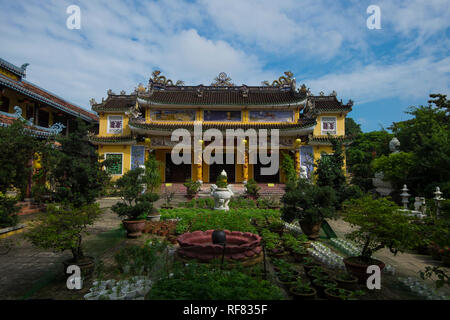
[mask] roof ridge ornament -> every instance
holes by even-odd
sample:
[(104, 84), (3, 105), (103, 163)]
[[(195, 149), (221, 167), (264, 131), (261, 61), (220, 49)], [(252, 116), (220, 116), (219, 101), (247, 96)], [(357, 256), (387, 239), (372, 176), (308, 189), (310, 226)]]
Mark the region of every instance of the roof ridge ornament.
[(232, 79), (224, 72), (220, 72), (218, 76), (214, 79), (216, 81), (212, 83), (211, 82), (211, 86), (216, 86), (214, 87), (221, 86), (229, 86), (227, 87), (235, 86), (231, 81)]
[(293, 76), (293, 73), (290, 71), (286, 71), (284, 72), (285, 76), (278, 77), (278, 80), (274, 80), (271, 84), (266, 80), (262, 82), (261, 82), (263, 86), (272, 87), (280, 87), (291, 86), (295, 91), (296, 84), (296, 80)]
[[(167, 79), (165, 76), (161, 75), (160, 76), (161, 72), (160, 70), (156, 70), (152, 72), (152, 78), (150, 78), (149, 82), (151, 87), (152, 84), (160, 84), (166, 86), (172, 86), (174, 85), (172, 80), (171, 79)], [(175, 84), (176, 86), (180, 86), (184, 85), (184, 81), (180, 80), (177, 80)]]

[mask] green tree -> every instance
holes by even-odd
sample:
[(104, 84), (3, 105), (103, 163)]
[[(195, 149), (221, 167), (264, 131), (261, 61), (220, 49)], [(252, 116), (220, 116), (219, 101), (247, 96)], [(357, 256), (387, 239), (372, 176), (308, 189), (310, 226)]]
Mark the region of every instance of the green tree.
[(296, 173), (294, 161), (290, 155), (285, 153), (284, 155), (283, 153), (283, 159), (281, 164), (281, 168), (283, 171), (285, 175), (286, 179), (286, 190), (291, 190), (289, 189), (295, 188), (296, 181), (298, 180), (297, 171)]
[(393, 136), (393, 135), (384, 130), (359, 134), (353, 141), (351, 145), (346, 150), (346, 154), (347, 166), (352, 176), (351, 183), (356, 185), (366, 191), (373, 189), (372, 179), (374, 175), (373, 169), (371, 165), (372, 160), (383, 155), (387, 155), (390, 153), (389, 148), (389, 143)]
[(48, 178), (55, 187), (55, 192), (56, 200), (60, 202), (69, 203), (77, 208), (94, 202), (109, 180), (109, 175), (101, 168), (108, 163), (106, 159), (103, 163), (99, 163), (99, 157), (93, 145), (90, 144), (87, 138), (89, 127), (78, 119), (76, 125), (76, 129), (67, 136), (60, 135), (55, 138), (59, 148), (49, 143), (43, 157), (44, 162), (43, 167), (48, 169)]
[(374, 172), (383, 172), (385, 178), (393, 183), (395, 189), (399, 189), (403, 184), (408, 182), (412, 173), (411, 169), (414, 165), (414, 153), (400, 152), (398, 153), (392, 153), (387, 156), (383, 155), (380, 157), (373, 160), (372, 164)]
[(408, 182), (408, 187), (416, 194), (421, 193), (431, 198), (435, 186), (439, 184), (446, 193), (450, 191), (450, 146), (449, 139), (450, 127), (449, 100), (447, 100), (446, 95), (438, 94), (430, 94), (429, 106), (410, 107), (406, 113), (413, 116), (413, 118), (405, 121), (394, 123), (391, 128), (395, 135), (399, 140), (401, 144), (400, 149), (406, 152), (412, 152), (414, 155), (414, 164), (411, 169), (414, 174)]
[(22, 122), (17, 120), (7, 127), (0, 126), (0, 192), (5, 193), (9, 188), (14, 187), (20, 189), (23, 196), (27, 185), (32, 168), (30, 165), (30, 160), (34, 158), (35, 153), (39, 151), (43, 144), (37, 139), (31, 136)]
[(332, 144), (333, 154), (331, 155), (322, 154), (321, 158), (317, 162), (315, 165), (317, 168), (315, 172), (317, 179), (317, 185), (322, 186), (329, 186), (336, 190), (340, 190), (345, 185), (346, 181), (345, 175), (343, 169), (344, 162), (344, 158), (342, 144), (339, 140), (329, 137)]
[(313, 224), (321, 222), (324, 218), (333, 218), (336, 214), (336, 204), (338, 200), (335, 191), (329, 186), (320, 186), (317, 184), (313, 184), (304, 179), (299, 179), (297, 185), (294, 189), (287, 191), (283, 196), (281, 200), (283, 206), (281, 210), (282, 214), (282, 219), (288, 222), (298, 219), (300, 221)]
[(147, 186), (147, 190), (152, 193), (156, 191), (157, 191), (161, 184), (160, 168), (161, 164), (160, 162), (156, 160), (155, 155), (151, 154), (148, 159), (145, 163), (145, 169), (144, 180)]
[(361, 125), (356, 123), (351, 117), (346, 117), (345, 120), (345, 134), (346, 136), (355, 137), (362, 133), (361, 126)]
[(372, 255), (377, 251), (386, 247), (395, 255), (398, 251), (402, 251), (412, 248), (418, 244), (420, 240), (417, 236), (419, 228), (416, 224), (410, 223), (411, 218), (398, 211), (399, 207), (394, 203), (384, 198), (374, 199), (370, 194), (360, 198), (345, 201), (343, 205), (343, 220), (358, 228), (345, 236), (363, 246), (360, 257), (364, 262), (370, 262)]

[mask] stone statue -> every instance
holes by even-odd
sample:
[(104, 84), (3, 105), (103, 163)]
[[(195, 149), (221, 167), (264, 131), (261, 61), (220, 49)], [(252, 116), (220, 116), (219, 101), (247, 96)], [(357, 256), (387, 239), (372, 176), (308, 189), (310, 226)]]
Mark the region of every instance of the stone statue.
[(300, 178), (304, 179), (308, 179), (307, 167), (303, 165), (301, 165), (300, 168)]
[(400, 144), (399, 140), (395, 137), (389, 142), (389, 148), (392, 154), (393, 153), (399, 153)]

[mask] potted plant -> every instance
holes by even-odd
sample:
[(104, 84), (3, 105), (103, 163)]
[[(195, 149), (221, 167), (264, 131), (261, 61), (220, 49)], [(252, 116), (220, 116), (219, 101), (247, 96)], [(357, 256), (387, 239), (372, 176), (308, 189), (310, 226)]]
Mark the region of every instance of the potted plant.
[(268, 227), (268, 229), (272, 232), (276, 233), (280, 236), (282, 236), (284, 231), (284, 223), (281, 221), (275, 221), (271, 223), (270, 223)]
[(83, 276), (90, 275), (94, 269), (94, 259), (89, 256), (85, 256), (82, 244), (82, 238), (84, 234), (87, 234), (86, 230), (87, 226), (92, 225), (99, 216), (101, 212), (98, 204), (92, 204), (83, 206), (78, 208), (67, 206), (49, 204), (46, 210), (46, 213), (38, 224), (25, 235), (36, 246), (46, 249), (52, 249), (58, 252), (62, 252), (68, 250), (72, 251), (72, 258), (64, 261), (64, 273), (66, 274), (67, 267), (70, 265), (76, 265), (80, 267)]
[(150, 213), (153, 207), (153, 203), (158, 197), (151, 193), (143, 194), (144, 188), (143, 177), (144, 169), (138, 167), (129, 171), (116, 181), (116, 184), (119, 189), (119, 193), (122, 198), (123, 202), (118, 202), (111, 207), (112, 211), (124, 218), (122, 221), (124, 226), (127, 231), (127, 236), (131, 238), (135, 238), (141, 235), (145, 227), (147, 215)]
[(165, 201), (163, 205), (161, 205), (161, 208), (168, 209), (173, 209), (172, 201), (175, 195), (175, 193), (168, 190), (165, 190), (164, 195), (164, 199)]
[(337, 286), (337, 283), (329, 277), (317, 277), (319, 278), (315, 278), (312, 282), (312, 284), (316, 290), (319, 296), (323, 298), (326, 298), (325, 290), (331, 285), (333, 285)]
[(303, 265), (305, 272), (306, 273), (307, 273), (314, 267), (320, 267), (321, 265), (321, 264), (315, 261), (310, 257), (307, 257), (303, 258)]
[(307, 256), (309, 255), (305, 247), (303, 246), (297, 246), (299, 247), (295, 247), (292, 251), (293, 256), (296, 262), (302, 263)]
[(337, 282), (339, 287), (349, 290), (354, 290), (357, 286), (358, 280), (359, 279), (347, 272), (341, 272), (334, 276), (334, 280)]
[(187, 189), (187, 195), (188, 199), (192, 199), (196, 196), (200, 189), (202, 184), (198, 181), (194, 181), (191, 179), (187, 179), (184, 185)]
[(278, 272), (277, 273), (278, 280), (280, 283), (281, 284), (286, 287), (289, 288), (292, 282), (295, 282), (299, 274), (299, 273), (291, 268), (287, 267), (289, 268), (283, 268)]
[(245, 185), (245, 193), (247, 197), (254, 200), (258, 198), (259, 196), (259, 190), (261, 189), (257, 184), (255, 180), (251, 179), (247, 181), (247, 182)]
[(357, 277), (361, 283), (366, 283), (367, 279), (370, 275), (366, 273), (367, 267), (371, 265), (377, 265), (382, 269), (386, 266), (383, 262), (372, 257), (375, 252), (386, 247), (394, 254), (416, 246), (420, 239), (417, 239), (418, 225), (409, 222), (413, 219), (398, 211), (399, 207), (394, 203), (384, 198), (374, 199), (371, 195), (367, 195), (361, 198), (348, 200), (343, 203), (343, 220), (358, 228), (345, 236), (361, 245), (362, 249), (360, 256), (344, 258), (344, 261), (347, 271)]
[(357, 296), (365, 295), (364, 294), (364, 292), (360, 290), (356, 291), (340, 288), (334, 283), (330, 283), (324, 291), (324, 293), (327, 299), (332, 300), (355, 300)]
[(313, 240), (318, 238), (322, 223), (325, 218), (334, 218), (336, 214), (335, 206), (337, 201), (336, 193), (330, 186), (318, 186), (308, 182), (306, 179), (299, 179), (299, 180), (295, 187), (289, 190), (283, 195), (282, 200), (283, 206), (281, 210), (282, 212), (282, 219), (288, 222), (298, 219), (301, 229), (308, 238)]
[(290, 290), (289, 290), (294, 300), (313, 300), (316, 298), (316, 294), (317, 294), (316, 290), (310, 286), (310, 284), (306, 282), (299, 278), (294, 282), (291, 285)]
[(160, 221), (160, 216), (161, 216), (158, 209), (154, 207), (151, 210), (150, 214), (147, 215), (147, 220), (151, 221), (155, 221), (156, 222)]
[(313, 266), (307, 273), (307, 275), (311, 281), (318, 278), (330, 278), (330, 275), (320, 266)]

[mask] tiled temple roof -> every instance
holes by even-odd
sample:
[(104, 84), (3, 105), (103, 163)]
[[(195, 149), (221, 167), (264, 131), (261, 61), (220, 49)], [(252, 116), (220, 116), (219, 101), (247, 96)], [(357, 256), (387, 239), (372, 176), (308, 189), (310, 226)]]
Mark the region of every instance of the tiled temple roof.
[(92, 109), (97, 112), (108, 111), (112, 112), (116, 111), (120, 112), (124, 111), (128, 111), (128, 110), (136, 105), (136, 94), (125, 95), (125, 94), (118, 95), (112, 94), (108, 94), (107, 99), (97, 104), (92, 104)]
[[(331, 145), (330, 137), (326, 136), (322, 135), (324, 136), (310, 136), (308, 137), (310, 146), (311, 145)], [(351, 137), (345, 136), (333, 136), (331, 137), (340, 141), (345, 145), (347, 145), (351, 143), (353, 141)]]
[(25, 130), (29, 132), (31, 136), (33, 136), (43, 138), (51, 136), (60, 132), (59, 130), (56, 130), (52, 128), (47, 128), (41, 127), (37, 125), (32, 125), (22, 118), (10, 115), (6, 115), (5, 113), (1, 112), (0, 113), (0, 126), (6, 127), (10, 125), (16, 121), (21, 120), (24, 122), (24, 126)]
[(342, 101), (338, 101), (335, 95), (331, 95), (329, 96), (314, 96), (308, 97), (312, 104), (312, 108), (309, 108), (308, 112), (314, 110), (319, 113), (328, 112), (350, 112), (352, 109), (353, 103), (350, 99), (347, 104), (343, 104)]
[(27, 81), (23, 80), (18, 81), (5, 76), (0, 73), (0, 85), (11, 89), (27, 96), (33, 99), (37, 100), (53, 107), (64, 112), (68, 113), (81, 118), (90, 122), (98, 122), (98, 116), (80, 107), (76, 106), (53, 94)]
[(255, 105), (259, 106), (268, 105), (272, 106), (283, 105), (299, 105), (305, 101), (306, 96), (288, 88), (258, 87), (249, 87), (245, 86), (237, 87), (194, 86), (167, 86), (162, 90), (155, 89), (144, 94), (139, 94), (139, 103), (143, 104), (172, 105), (186, 105), (203, 106), (201, 105), (213, 106), (217, 105), (222, 106), (240, 105), (244, 106)]
[(18, 67), (11, 63), (5, 60), (0, 58), (0, 67), (1, 67), (7, 70), (20, 77), (20, 78), (25, 77), (25, 71), (28, 64), (25, 64), (21, 66), (23, 67)]
[(103, 137), (95, 135), (91, 135), (93, 136), (89, 136), (89, 141), (93, 144), (103, 144), (101, 145), (110, 144), (122, 144), (120, 145), (127, 144), (134, 144), (136, 143), (136, 139), (130, 135), (131, 136), (115, 136)]

